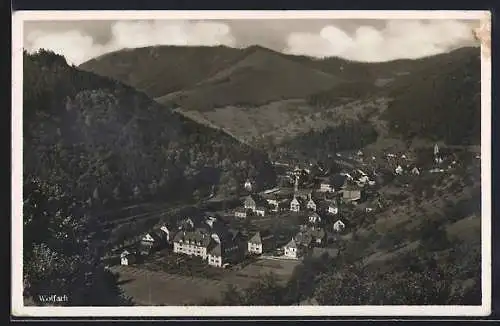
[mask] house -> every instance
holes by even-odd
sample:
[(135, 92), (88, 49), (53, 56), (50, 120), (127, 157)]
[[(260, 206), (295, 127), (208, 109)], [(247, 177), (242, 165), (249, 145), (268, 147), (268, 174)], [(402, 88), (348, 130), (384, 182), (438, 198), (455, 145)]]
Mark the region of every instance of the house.
[(270, 207), (270, 210), (273, 212), (278, 212), (279, 210), (279, 201), (276, 199), (266, 199), (267, 203)]
[(173, 233), (173, 228), (166, 224), (163, 224), (160, 228), (160, 233), (165, 241), (165, 242), (169, 242), (172, 240), (173, 236), (172, 231)]
[(234, 215), (236, 218), (245, 219), (247, 216), (247, 210), (246, 210), (243, 208), (237, 208), (234, 213)]
[(126, 265), (133, 264), (135, 261), (135, 255), (126, 250), (125, 250), (121, 253), (120, 257), (121, 265)]
[(296, 259), (301, 256), (301, 250), (293, 238), (292, 238), (290, 242), (287, 243), (284, 247), (284, 256), (290, 258), (292, 258)]
[(345, 224), (340, 220), (338, 220), (334, 223), (333, 228), (336, 232), (340, 232), (344, 230), (345, 228)]
[(411, 171), (412, 174), (415, 175), (419, 175), (420, 173), (419, 169), (416, 167), (414, 167)]
[(256, 207), (254, 211), (254, 213), (258, 216), (265, 216), (265, 213), (266, 211), (264, 207)]
[(327, 202), (326, 208), (326, 212), (329, 214), (333, 215), (337, 215), (339, 210), (337, 204), (333, 201), (329, 201), (331, 202)]
[(334, 192), (335, 190), (333, 184), (328, 180), (324, 180), (320, 182), (319, 187), (319, 191), (322, 192)]
[(253, 186), (252, 182), (248, 179), (247, 179), (244, 184), (245, 191), (246, 190), (250, 192), (251, 190), (252, 192)]
[(266, 251), (270, 250), (274, 248), (274, 236), (271, 232), (267, 231), (259, 231), (251, 237), (248, 241), (247, 245), (247, 249), (248, 253), (253, 254), (261, 254)]
[(397, 175), (401, 175), (403, 172), (403, 167), (402, 169), (401, 165), (398, 165), (395, 170), (395, 172)]
[(312, 224), (317, 224), (321, 223), (321, 217), (316, 212), (312, 212), (314, 213), (309, 214), (308, 218), (308, 222)]
[(255, 211), (256, 207), (256, 203), (252, 196), (247, 196), (244, 202), (244, 208), (247, 210)]
[(352, 202), (357, 201), (361, 199), (361, 191), (358, 187), (351, 185), (347, 186), (346, 186), (344, 190), (342, 192), (342, 197), (344, 201), (348, 202)]
[(208, 254), (209, 247), (215, 242), (219, 239), (216, 233), (214, 237), (209, 234), (206, 230), (198, 229), (194, 231), (179, 231), (174, 238), (174, 243), (173, 252), (175, 253), (201, 257), (202, 259), (206, 259)]
[(241, 252), (241, 248), (238, 234), (240, 233), (233, 230), (233, 232), (230, 231), (223, 234), (219, 237), (218, 241), (212, 244), (207, 256), (207, 261), (210, 266), (218, 267), (222, 267), (226, 264), (230, 263), (234, 263), (242, 258)]
[(295, 212), (299, 212), (300, 210), (300, 203), (296, 197), (294, 196), (291, 202), (290, 203), (290, 211)]
[(160, 239), (158, 235), (156, 233), (150, 232), (151, 233), (146, 233), (141, 239), (139, 245), (139, 250), (142, 255), (146, 255), (150, 254), (152, 250), (160, 245)]
[(316, 211), (317, 207), (316, 203), (313, 200), (311, 196), (309, 196), (309, 199), (306, 206), (308, 210)]

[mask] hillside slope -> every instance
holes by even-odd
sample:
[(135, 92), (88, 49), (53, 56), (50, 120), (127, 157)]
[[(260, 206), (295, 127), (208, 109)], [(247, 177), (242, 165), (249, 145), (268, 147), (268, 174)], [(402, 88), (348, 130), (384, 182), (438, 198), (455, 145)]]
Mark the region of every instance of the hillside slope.
[[(321, 131), (326, 128), (333, 127), (368, 116), (379, 134), (386, 135), (390, 138), (420, 138), (432, 140), (440, 139), (453, 144), (477, 144), (480, 132), (480, 107), (479, 103), (480, 83), (480, 54), (478, 48), (463, 48), (447, 53), (416, 60), (401, 60), (379, 63), (360, 63), (337, 58), (315, 59), (307, 57), (287, 55), (256, 46), (243, 49), (194, 47), (190, 48), (159, 47), (122, 51), (82, 64), (82, 68), (122, 80), (142, 90), (162, 103), (178, 106), (180, 112), (200, 122), (218, 126), (245, 141), (260, 146), (266, 138), (273, 138), (277, 144), (309, 132)], [(170, 60), (171, 56), (184, 62), (174, 73), (155, 68)], [(117, 59), (127, 63), (128, 78), (117, 73), (121, 68), (112, 68)], [(200, 68), (195, 58), (204, 58), (204, 53), (211, 53), (203, 63), (208, 65)], [(155, 60), (162, 64), (154, 64), (147, 51), (158, 53)], [(181, 86), (170, 87), (175, 79), (182, 81)], [(370, 113), (363, 112), (364, 108), (370, 108)], [(188, 57), (192, 59), (192, 64), (187, 63)], [(442, 121), (449, 121), (445, 128)], [(211, 63), (215, 57), (219, 59)], [(134, 80), (130, 75), (137, 76)]]
[(273, 182), (274, 173), (267, 156), (243, 144), (221, 131), (198, 124), (149, 99), (146, 95), (116, 81), (70, 67), (66, 64), (65, 59), (50, 52), (41, 51), (35, 54), (24, 53), (24, 175), (26, 180), (33, 176), (51, 183), (61, 185), (72, 195), (84, 200), (93, 206), (102, 206), (129, 201), (190, 199), (194, 192), (200, 196), (215, 186), (217, 191), (224, 193), (235, 191), (239, 182), (251, 175), (255, 176), (258, 183)]

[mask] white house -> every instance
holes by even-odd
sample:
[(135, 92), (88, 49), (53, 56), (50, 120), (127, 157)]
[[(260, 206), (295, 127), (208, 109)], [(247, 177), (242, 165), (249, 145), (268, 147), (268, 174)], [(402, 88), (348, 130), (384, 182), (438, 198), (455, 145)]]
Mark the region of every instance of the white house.
[(131, 254), (131, 253), (126, 250), (125, 250), (121, 253), (120, 257), (121, 265), (128, 265), (134, 262), (133, 258), (135, 257)]
[(334, 223), (333, 228), (334, 230), (338, 232), (340, 232), (344, 230), (345, 228), (345, 224), (340, 220), (338, 220)]
[(315, 212), (314, 212), (308, 216), (308, 221), (313, 224), (317, 224), (321, 222), (321, 217)]
[(265, 231), (261, 231), (263, 232), (258, 232), (249, 239), (247, 245), (247, 249), (248, 253), (255, 254), (261, 254), (265, 251), (271, 249), (273, 246), (274, 235), (272, 233)]
[(403, 172), (403, 168), (399, 165), (398, 165), (395, 170), (395, 173), (399, 175), (401, 175)]
[(237, 209), (236, 209), (234, 213), (234, 216), (237, 218), (245, 219), (247, 216), (247, 211), (245, 209), (241, 208)]
[(321, 182), (320, 185), (319, 191), (322, 192), (333, 192), (335, 191), (333, 185), (328, 182)]
[(209, 247), (212, 242), (213, 241), (217, 242), (218, 238), (216, 234), (211, 235), (207, 233), (198, 231), (187, 232), (185, 231), (179, 231), (174, 238), (173, 252), (179, 254), (185, 254), (191, 256), (197, 256), (206, 259), (208, 254)]
[(419, 175), (420, 173), (419, 169), (416, 167), (414, 167), (411, 171), (412, 174), (415, 175)]
[(334, 215), (338, 214), (338, 208), (336, 204), (332, 202), (333, 203), (329, 203), (327, 208), (327, 212), (330, 214)]
[(256, 207), (256, 203), (254, 199), (250, 196), (247, 196), (244, 203), (244, 208), (248, 210), (255, 211)]
[(309, 196), (309, 199), (307, 203), (307, 209), (314, 211), (316, 211), (317, 207), (316, 203), (312, 200), (311, 196)]
[(284, 246), (284, 256), (290, 258), (295, 258), (295, 259), (299, 257), (300, 251), (299, 253), (299, 248), (296, 243), (294, 239), (292, 237), (292, 240)]
[(252, 182), (248, 179), (247, 179), (244, 184), (244, 186), (245, 190), (250, 191), (252, 191), (253, 187)]
[(207, 257), (208, 264), (215, 267), (222, 267), (223, 262), (222, 255), (222, 247), (220, 243), (218, 243), (209, 253)]
[(274, 212), (278, 212), (279, 210), (279, 204), (278, 200), (274, 199), (268, 199), (266, 200), (269, 205), (270, 207), (271, 205), (271, 209), (270, 210)]
[(300, 204), (297, 198), (296, 199), (295, 195), (290, 203), (290, 211), (295, 212), (299, 212), (300, 210)]
[(256, 207), (256, 210), (255, 208), (254, 213), (258, 216), (263, 216), (261, 217), (265, 216), (265, 208), (263, 207)]

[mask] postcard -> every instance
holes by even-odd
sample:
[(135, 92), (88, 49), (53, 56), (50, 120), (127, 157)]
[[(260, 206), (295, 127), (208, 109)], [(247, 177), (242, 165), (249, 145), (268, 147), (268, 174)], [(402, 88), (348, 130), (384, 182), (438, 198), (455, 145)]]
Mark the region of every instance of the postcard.
[(490, 12), (478, 11), (21, 11), (13, 13), (12, 204), (12, 315), (20, 317), (153, 317), (489, 316), (491, 308), (491, 100)]

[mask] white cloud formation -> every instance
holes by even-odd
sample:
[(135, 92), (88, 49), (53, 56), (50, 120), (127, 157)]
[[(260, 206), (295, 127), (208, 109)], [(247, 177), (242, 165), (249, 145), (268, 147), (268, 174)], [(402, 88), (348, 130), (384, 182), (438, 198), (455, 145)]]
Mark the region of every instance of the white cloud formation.
[(112, 33), (110, 41), (105, 44), (97, 44), (92, 37), (76, 29), (64, 32), (50, 32), (38, 30), (28, 34), (25, 49), (30, 52), (43, 48), (48, 49), (65, 56), (69, 63), (77, 65), (99, 55), (125, 48), (132, 48), (159, 45), (166, 45), (193, 46), (197, 45), (212, 46), (220, 45), (235, 46), (235, 40), (228, 25), (223, 23), (215, 22), (192, 22), (180, 21), (126, 21), (116, 22), (112, 27)]
[(316, 57), (325, 57), (336, 56), (354, 61), (377, 62), (399, 59), (413, 59), (445, 52), (457, 47), (474, 44), (474, 37), (470, 25), (466, 23), (452, 20), (414, 21), (410, 20), (389, 20), (383, 29), (378, 30), (370, 26), (359, 26), (351, 36), (341, 29), (333, 25), (326, 26), (318, 33), (291, 33), (287, 39), (287, 46), (284, 50), (285, 54), (306, 55)]

